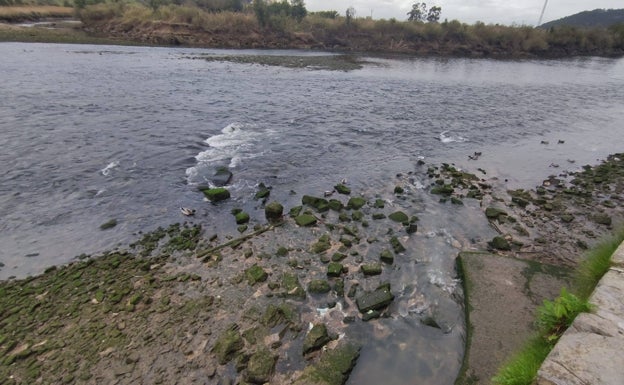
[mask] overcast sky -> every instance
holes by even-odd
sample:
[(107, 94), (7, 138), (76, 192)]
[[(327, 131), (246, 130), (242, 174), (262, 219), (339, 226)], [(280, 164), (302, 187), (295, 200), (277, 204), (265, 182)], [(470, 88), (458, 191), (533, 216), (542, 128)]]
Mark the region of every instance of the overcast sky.
[[(428, 7), (437, 6), (442, 7), (441, 20), (447, 19), (451, 20), (456, 19), (469, 24), (479, 21), (489, 24), (517, 24), (536, 25), (545, 0), (430, 0), (425, 2)], [(388, 19), (393, 17), (399, 20), (406, 20), (408, 12), (416, 1), (408, 0), (304, 0), (308, 11), (329, 10), (336, 10), (343, 16), (347, 8), (351, 6), (355, 8), (357, 17), (371, 16), (375, 19), (383, 18)], [(599, 8), (612, 9), (624, 8), (624, 0), (549, 0), (542, 22), (546, 22), (587, 10), (591, 10)]]

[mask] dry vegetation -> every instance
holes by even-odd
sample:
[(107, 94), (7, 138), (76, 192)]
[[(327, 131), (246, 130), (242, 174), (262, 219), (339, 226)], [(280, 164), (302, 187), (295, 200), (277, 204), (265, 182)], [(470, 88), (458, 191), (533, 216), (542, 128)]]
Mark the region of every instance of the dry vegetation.
[(10, 6), (0, 7), (0, 21), (15, 22), (27, 20), (38, 20), (44, 18), (63, 18), (72, 17), (74, 14), (74, 9), (71, 7), (53, 6), (49, 5), (44, 5), (42, 6)]

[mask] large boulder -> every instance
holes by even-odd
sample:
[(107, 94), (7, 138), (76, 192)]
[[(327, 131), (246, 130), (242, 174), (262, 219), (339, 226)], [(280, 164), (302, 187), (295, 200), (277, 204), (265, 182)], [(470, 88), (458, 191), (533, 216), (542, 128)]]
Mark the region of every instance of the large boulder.
[(280, 203), (276, 202), (271, 202), (265, 206), (265, 215), (266, 219), (270, 222), (277, 222), (281, 220), (283, 213), (283, 207)]

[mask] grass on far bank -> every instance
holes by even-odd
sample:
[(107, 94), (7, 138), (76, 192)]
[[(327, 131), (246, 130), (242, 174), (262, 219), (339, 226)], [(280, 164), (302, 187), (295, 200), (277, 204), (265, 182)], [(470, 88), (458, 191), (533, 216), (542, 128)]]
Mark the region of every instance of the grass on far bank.
[(577, 269), (573, 290), (577, 294), (575, 295), (562, 289), (560, 296), (553, 301), (544, 301), (543, 305), (538, 308), (537, 324), (539, 328), (537, 335), (527, 342), (525, 346), (506, 363), (492, 380), (495, 385), (531, 385), (534, 380), (541, 365), (559, 338), (571, 324), (576, 316), (580, 313), (592, 310), (588, 299), (601, 278), (610, 268), (612, 255), (618, 247), (624, 240), (624, 228), (620, 228), (616, 233), (588, 251), (583, 261)]
[(74, 7), (48, 6), (9, 6), (7, 7), (0, 7), (0, 21), (9, 22), (17, 22), (29, 20), (37, 20), (45, 18), (68, 18), (74, 16)]

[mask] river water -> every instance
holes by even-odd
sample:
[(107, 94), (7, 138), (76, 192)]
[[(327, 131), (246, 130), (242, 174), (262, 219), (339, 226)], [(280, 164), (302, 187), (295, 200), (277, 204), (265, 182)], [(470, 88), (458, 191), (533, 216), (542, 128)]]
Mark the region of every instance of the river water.
[[(260, 181), (273, 187), (271, 197), (289, 207), (299, 204), (302, 193), (317, 195), (346, 177), (353, 191), (392, 191), (398, 175), (411, 172), (419, 158), (428, 163), (448, 162), (470, 169), (483, 168), (512, 187), (532, 187), (549, 174), (574, 169), (622, 149), (624, 126), (624, 60), (597, 58), (538, 61), (509, 61), (419, 58), (385, 59), (372, 57), (362, 69), (350, 72), (273, 67), (191, 59), (198, 54), (248, 54), (311, 55), (296, 51), (233, 51), (166, 48), (0, 43), (0, 279), (39, 273), (49, 266), (69, 262), (78, 254), (99, 252), (134, 241), (138, 233), (183, 220), (179, 206), (198, 208), (196, 219), (210, 232), (235, 232), (228, 207), (208, 205), (197, 190), (219, 166), (227, 166), (234, 174), (231, 189), (236, 203), (246, 205)], [(458, 247), (466, 247), (466, 240), (492, 235), (477, 204), (459, 208), (435, 204), (423, 191), (415, 203), (397, 202), (398, 207), (414, 206), (422, 221), (414, 246), (418, 268), (405, 268), (400, 278), (404, 291), (415, 290), (423, 294), (422, 302), (434, 306), (444, 323), (441, 334), (414, 327), (406, 316), (385, 330), (383, 323), (373, 332), (387, 336), (388, 345), (362, 351), (367, 370), (358, 365), (349, 382), (354, 384), (385, 383), (452, 384), (461, 362), (464, 330), (453, 264)], [(397, 313), (407, 315), (416, 304), (403, 304), (399, 298)], [(116, 218), (118, 226), (102, 232), (100, 224)], [(261, 207), (245, 207), (254, 218), (263, 218)], [(478, 161), (468, 161), (467, 154), (483, 152)], [(417, 192), (427, 180), (410, 180)], [(388, 371), (402, 372), (393, 383)]]

